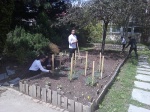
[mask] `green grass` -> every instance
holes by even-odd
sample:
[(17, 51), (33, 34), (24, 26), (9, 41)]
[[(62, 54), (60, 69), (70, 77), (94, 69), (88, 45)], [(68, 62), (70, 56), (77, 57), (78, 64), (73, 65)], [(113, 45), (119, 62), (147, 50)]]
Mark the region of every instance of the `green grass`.
[(138, 54), (141, 55), (145, 55), (149, 56), (148, 61), (150, 64), (150, 50), (145, 50), (143, 51), (139, 51)]
[[(134, 57), (131, 58), (130, 57), (121, 69), (114, 83), (110, 89), (109, 90), (101, 104), (99, 106), (99, 110), (96, 112), (127, 112), (129, 107), (129, 104), (132, 104), (141, 107), (145, 108), (150, 109), (150, 107), (141, 103), (131, 99), (131, 95), (133, 87), (134, 87), (134, 83), (136, 72), (137, 62), (138, 60)], [(138, 51), (139, 56), (142, 55), (144, 55), (149, 56), (148, 61), (150, 64), (150, 51), (147, 49), (146, 49), (142, 51)], [(131, 56), (134, 56), (134, 54), (132, 53), (133, 55)]]
[(128, 60), (123, 67), (122, 67), (118, 76), (116, 79), (116, 80), (111, 88), (108, 92), (104, 99), (104, 100), (100, 106), (99, 104), (99, 108), (98, 112), (127, 112), (131, 99), (131, 93), (133, 88), (136, 72), (137, 59), (134, 57), (133, 57), (129, 59)]
[(95, 48), (91, 47), (80, 47), (80, 51), (84, 51), (93, 50)]

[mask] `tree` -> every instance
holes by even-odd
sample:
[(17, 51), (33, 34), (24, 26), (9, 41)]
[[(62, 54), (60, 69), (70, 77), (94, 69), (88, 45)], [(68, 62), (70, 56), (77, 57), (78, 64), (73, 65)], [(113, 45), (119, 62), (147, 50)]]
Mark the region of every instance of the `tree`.
[(0, 21), (0, 53), (2, 53), (2, 51), (3, 51), (6, 39), (6, 35), (10, 30), (11, 23), (14, 6), (14, 0), (1, 0), (0, 3), (0, 16), (1, 14)]
[(67, 23), (73, 24), (76, 26), (83, 27), (89, 24), (91, 21), (96, 20), (97, 22), (101, 21), (103, 22), (103, 26), (102, 45), (101, 50), (102, 54), (104, 52), (106, 35), (107, 33), (107, 29), (110, 22), (115, 23), (113, 24), (118, 24), (121, 26), (123, 26), (126, 32), (124, 35), (128, 36), (127, 35), (127, 31), (130, 23), (132, 23), (132, 27), (135, 23), (135, 21), (136, 21), (142, 17), (148, 4), (145, 0), (93, 0), (90, 2), (87, 3), (89, 4), (84, 4), (81, 6), (74, 6), (67, 10), (67, 14), (63, 18), (59, 18), (60, 23), (66, 24)]
[(115, 17), (116, 19), (119, 13), (118, 12), (119, 10), (120, 0), (94, 0), (90, 2), (87, 3), (89, 4), (85, 4), (80, 7), (72, 7), (67, 11), (67, 15), (65, 17), (61, 18), (59, 18), (59, 21), (63, 23), (69, 23), (77, 25), (82, 26), (82, 27), (87, 25), (92, 21), (94, 20), (99, 21), (103, 21), (103, 35), (101, 51), (103, 54), (105, 46), (105, 42), (107, 30), (108, 25)]
[(124, 32), (123, 36), (124, 35), (126, 38), (128, 35), (128, 28), (129, 26), (132, 27), (136, 25), (140, 25), (141, 21), (141, 17), (142, 19), (144, 14), (145, 16), (145, 11), (147, 6), (147, 2), (146, 2), (142, 0), (135, 0), (137, 1), (131, 0), (121, 0), (120, 6), (119, 11), (120, 9), (119, 13), (120, 13), (117, 18), (114, 19), (113, 22), (120, 25), (121, 26), (123, 26)]

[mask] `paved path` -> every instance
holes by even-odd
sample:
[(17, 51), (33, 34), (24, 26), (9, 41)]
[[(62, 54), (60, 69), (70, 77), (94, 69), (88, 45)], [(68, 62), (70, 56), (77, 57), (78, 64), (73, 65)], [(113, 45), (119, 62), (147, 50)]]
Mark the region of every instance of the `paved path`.
[(2, 87), (0, 87), (0, 112), (66, 112), (62, 109), (56, 108), (56, 107), (49, 104), (44, 103), (42, 102), (38, 102), (38, 100), (32, 99), (32, 98), (21, 93), (17, 91), (10, 88)]
[[(147, 61), (148, 56), (147, 58), (147, 56), (140, 56), (139, 58), (137, 70), (136, 80), (134, 82), (134, 87), (132, 92), (132, 96), (131, 98), (136, 101), (143, 104), (142, 105), (141, 107), (131, 104), (129, 106), (128, 112), (150, 112), (150, 110), (146, 108), (143, 108), (149, 106), (150, 108), (150, 66)], [(142, 107), (143, 106), (145, 107)]]

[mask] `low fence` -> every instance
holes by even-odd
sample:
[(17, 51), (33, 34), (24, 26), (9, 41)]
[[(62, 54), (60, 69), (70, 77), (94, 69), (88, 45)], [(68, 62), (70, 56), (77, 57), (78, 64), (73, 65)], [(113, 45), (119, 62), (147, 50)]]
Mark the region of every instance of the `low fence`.
[(28, 82), (29, 81), (20, 81), (19, 84), (19, 88), (20, 92), (21, 92), (30, 96), (34, 98), (40, 99), (41, 100), (47, 103), (51, 103), (53, 105), (66, 109), (70, 112), (93, 112), (95, 107), (95, 103), (93, 102), (95, 102), (94, 100), (91, 104), (90, 101), (88, 105), (83, 105), (83, 104), (73, 100), (69, 99), (66, 97), (62, 95), (61, 95), (59, 91), (55, 91), (51, 90), (49, 86), (47, 85), (45, 85), (45, 88), (41, 88), (38, 84), (29, 85)]

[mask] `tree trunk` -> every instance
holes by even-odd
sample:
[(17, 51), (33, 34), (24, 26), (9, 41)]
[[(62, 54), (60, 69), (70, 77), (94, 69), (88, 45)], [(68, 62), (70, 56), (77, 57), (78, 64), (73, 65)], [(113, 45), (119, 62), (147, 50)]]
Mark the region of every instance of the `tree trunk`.
[(124, 35), (123, 35), (127, 40), (128, 35), (128, 31), (129, 23), (129, 17), (127, 17), (125, 23), (124, 28), (125, 32), (124, 30)]
[(108, 24), (110, 22), (105, 22), (104, 20), (103, 33), (103, 40), (102, 41), (101, 52), (104, 53), (105, 45), (106, 36)]

